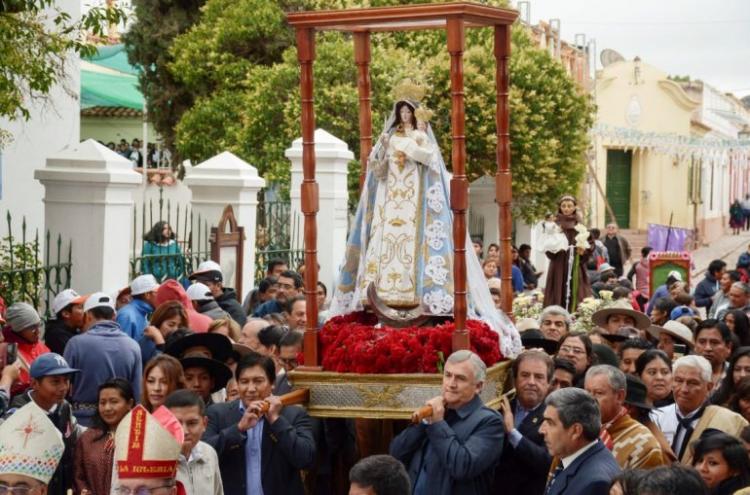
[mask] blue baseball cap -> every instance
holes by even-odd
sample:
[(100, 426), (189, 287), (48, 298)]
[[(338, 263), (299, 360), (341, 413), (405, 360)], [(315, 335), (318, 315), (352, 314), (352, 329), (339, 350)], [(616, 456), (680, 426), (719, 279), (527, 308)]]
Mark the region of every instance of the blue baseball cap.
[(32, 362), (29, 372), (31, 378), (38, 379), (47, 376), (65, 375), (79, 372), (80, 370), (71, 368), (63, 357), (58, 354), (49, 352), (42, 355)]
[(693, 310), (687, 306), (682, 305), (676, 307), (671, 311), (670, 316), (670, 320), (675, 320), (683, 316), (696, 316)]

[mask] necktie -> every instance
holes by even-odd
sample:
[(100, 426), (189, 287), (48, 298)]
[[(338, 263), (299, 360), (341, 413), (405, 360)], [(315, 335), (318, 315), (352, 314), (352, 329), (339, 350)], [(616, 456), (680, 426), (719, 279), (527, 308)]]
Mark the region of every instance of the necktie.
[(545, 495), (548, 495), (551, 491), (552, 487), (556, 480), (557, 476), (565, 469), (561, 461), (559, 461), (555, 469), (551, 474), (545, 491)]
[[(678, 424), (672, 444), (672, 449), (679, 460), (681, 458), (685, 448), (689, 442), (691, 436), (694, 430), (692, 423), (700, 419), (705, 409), (704, 405), (696, 414), (689, 418), (681, 417), (678, 411), (676, 411), (676, 415), (678, 422)], [(682, 429), (686, 430), (681, 444), (677, 446), (677, 440)]]

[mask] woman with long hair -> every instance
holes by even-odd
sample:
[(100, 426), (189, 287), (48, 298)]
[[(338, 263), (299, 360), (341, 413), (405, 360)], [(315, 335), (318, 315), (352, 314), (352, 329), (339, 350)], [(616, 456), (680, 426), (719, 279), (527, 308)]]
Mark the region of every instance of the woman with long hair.
[(742, 378), (750, 376), (750, 346), (736, 348), (729, 361), (729, 366), (723, 379), (719, 382), (718, 387), (710, 400), (712, 404), (726, 406), (735, 392), (736, 386)]
[(167, 396), (176, 390), (184, 388), (185, 384), (182, 365), (176, 358), (166, 354), (160, 354), (149, 361), (146, 366), (143, 373), (143, 381), (141, 403), (150, 413), (163, 404)]
[(96, 412), (92, 419), (92, 425), (78, 438), (75, 451), (74, 472), (74, 481), (77, 493), (81, 493), (85, 490), (92, 495), (109, 495), (113, 468), (114, 448), (114, 436), (116, 429), (120, 422), (135, 405), (133, 389), (128, 381), (120, 378), (115, 378), (101, 384), (98, 389), (98, 404)]
[(735, 385), (735, 389), (728, 403), (727, 407), (733, 411), (743, 416), (746, 420), (750, 421), (750, 376), (740, 379)]
[(731, 495), (740, 489), (750, 485), (750, 463), (745, 449), (739, 439), (720, 431), (710, 431), (703, 434), (700, 439), (693, 443), (692, 447), (694, 452), (693, 461), (693, 466), (698, 472), (710, 491), (711, 495)]
[(672, 365), (670, 360), (665, 352), (657, 349), (650, 349), (640, 355), (636, 361), (636, 375), (641, 378), (647, 389), (647, 398), (653, 403), (654, 407), (660, 407), (674, 403), (672, 391)]
[(145, 364), (159, 352), (163, 351), (167, 337), (179, 328), (188, 328), (189, 322), (187, 312), (179, 301), (167, 301), (158, 305), (151, 317), (148, 325), (144, 331), (144, 335), (139, 342), (141, 349), (142, 359)]
[(143, 238), (141, 274), (153, 274), (157, 280), (162, 281), (166, 279), (181, 279), (184, 274), (185, 259), (175, 238), (175, 234), (168, 222), (159, 220)]
[(724, 316), (724, 321), (729, 328), (739, 340), (741, 346), (750, 346), (750, 320), (743, 310), (729, 310)]

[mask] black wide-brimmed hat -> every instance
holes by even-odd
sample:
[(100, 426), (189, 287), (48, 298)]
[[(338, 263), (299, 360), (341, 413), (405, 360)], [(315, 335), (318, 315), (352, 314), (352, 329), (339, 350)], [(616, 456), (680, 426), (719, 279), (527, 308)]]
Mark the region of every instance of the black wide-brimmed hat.
[(224, 335), (217, 333), (193, 333), (177, 340), (171, 343), (166, 347), (164, 352), (180, 360), (187, 350), (193, 347), (202, 346), (210, 350), (212, 358), (223, 363), (232, 355), (233, 348), (230, 339)]
[(640, 379), (633, 375), (627, 374), (626, 377), (626, 393), (625, 402), (626, 404), (648, 410), (653, 409), (653, 405), (647, 397), (647, 387)]
[(545, 338), (542, 332), (537, 329), (530, 329), (521, 333), (521, 341), (524, 348), (529, 349), (542, 348), (547, 354), (552, 355), (556, 354), (559, 348), (559, 342), (554, 340)]
[(190, 368), (194, 368), (198, 367), (207, 369), (214, 379), (214, 385), (211, 391), (212, 393), (220, 390), (225, 387), (227, 383), (233, 376), (231, 369), (225, 364), (214, 359), (207, 358), (202, 356), (188, 356), (179, 360), (184, 370)]

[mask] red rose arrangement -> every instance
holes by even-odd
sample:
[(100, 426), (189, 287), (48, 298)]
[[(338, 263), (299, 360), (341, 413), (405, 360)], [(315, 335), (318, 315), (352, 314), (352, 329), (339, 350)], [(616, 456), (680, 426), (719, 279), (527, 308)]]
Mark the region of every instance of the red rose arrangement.
[[(437, 373), (442, 362), (451, 354), (452, 340), (455, 324), (450, 322), (433, 327), (417, 327), (395, 328), (384, 326), (376, 328), (377, 320), (374, 315), (364, 312), (356, 312), (351, 314), (335, 317), (328, 321), (319, 332), (319, 339), (323, 369), (327, 371), (370, 374), (413, 373)], [(498, 334), (482, 321), (468, 320), (466, 325), (470, 335), (471, 350), (480, 356), (488, 367), (493, 365), (502, 359), (499, 347)]]

